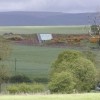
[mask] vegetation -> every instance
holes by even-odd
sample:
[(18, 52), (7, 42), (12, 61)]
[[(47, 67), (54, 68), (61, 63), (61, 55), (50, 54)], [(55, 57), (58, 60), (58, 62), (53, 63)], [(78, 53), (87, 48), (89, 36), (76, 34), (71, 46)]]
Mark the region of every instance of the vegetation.
[[(91, 31), (93, 36), (92, 40), (100, 46), (100, 35), (99, 37), (100, 33), (100, 26), (98, 22), (99, 19), (98, 16), (96, 16), (93, 21), (94, 23), (95, 24), (91, 25)], [(98, 19), (98, 20), (97, 21), (97, 19)]]
[(1, 37), (0, 38), (0, 93), (1, 91), (1, 84), (5, 82), (9, 79), (10, 74), (9, 69), (5, 64), (3, 61), (6, 59), (7, 59), (7, 58), (10, 53), (10, 48), (8, 42)]
[(0, 98), (2, 100), (15, 100), (13, 99), (18, 100), (52, 100), (50, 99), (55, 100), (100, 100), (100, 93), (93, 93), (85, 94), (87, 93), (83, 94), (74, 94), (60, 95), (41, 95), (43, 94), (39, 95), (1, 95)]
[(22, 75), (23, 74), (31, 78), (31, 79), (38, 78), (48, 78), (50, 68), (51, 62), (53, 62), (59, 53), (66, 49), (67, 48), (56, 48), (46, 47), (32, 46), (28, 46), (16, 45), (12, 45), (12, 49), (13, 48), (11, 56), (5, 63), (9, 63), (10, 64), (9, 68), (10, 68), (12, 73), (13, 73), (14, 76), (15, 74), (15, 57), (16, 59), (16, 73), (17, 75), (20, 74)]
[(49, 84), (49, 88), (52, 93), (72, 93), (75, 86), (75, 82), (73, 81), (74, 79), (71, 73), (67, 72), (63, 72), (59, 73), (55, 73), (52, 78), (50, 83)]
[[(54, 48), (48, 47), (30, 46), (24, 46), (16, 44), (15, 44), (11, 46), (13, 46), (13, 50), (11, 55), (12, 56), (8, 58), (9, 52), (3, 54), (5, 54), (6, 54), (5, 56), (1, 56), (1, 61), (2, 59), (4, 64), (9, 66), (10, 69), (11, 67), (11, 72), (9, 73), (14, 73), (12, 74), (16, 76), (11, 77), (11, 81), (10, 82), (12, 81), (13, 83), (27, 82), (31, 81), (30, 79), (34, 80), (36, 82), (42, 83), (46, 83), (50, 80), (48, 80), (49, 71), (51, 70), (50, 68), (51, 62), (53, 62), (59, 53), (67, 49), (65, 48), (58, 48), (52, 47)], [(88, 84), (88, 82), (83, 86), (81, 81), (86, 79), (82, 79), (78, 80), (79, 77), (81, 73), (85, 73), (86, 71), (85, 68), (78, 64), (81, 62), (82, 65), (85, 66), (93, 66), (92, 62), (96, 62), (94, 58), (94, 56), (91, 52), (87, 52), (87, 51), (83, 53), (79, 53), (77, 60), (74, 56), (75, 59), (73, 61), (77, 62), (76, 63), (72, 63), (72, 65), (68, 64), (73, 67), (74, 66), (80, 66), (85, 72), (80, 70), (81, 69), (76, 69), (72, 70), (75, 71), (79, 72), (79, 71), (81, 72), (77, 74), (72, 72), (70, 74), (68, 70), (63, 71), (60, 73), (57, 72), (57, 77), (56, 74), (52, 75), (53, 76), (54, 76), (51, 81), (49, 85), (51, 90), (52, 90), (52, 93), (56, 91), (58, 94), (60, 90), (59, 91), (59, 86), (61, 87), (60, 89), (62, 89), (61, 92), (64, 93), (70, 93), (74, 90), (79, 92), (80, 91), (90, 91), (90, 89), (94, 86), (95, 82), (93, 78), (93, 80), (90, 79), (90, 82), (93, 83), (92, 85)], [(8, 47), (9, 48), (3, 49), (1, 54), (6, 50), (8, 49), (10, 51), (9, 46), (10, 45), (7, 45)], [(82, 50), (82, 48), (71, 47), (71, 49), (77, 49)], [(66, 81), (69, 83), (62, 85), (63, 84), (59, 84), (63, 82), (67, 83), (66, 82)], [(62, 62), (63, 66), (64, 68), (65, 66), (65, 62)], [(86, 76), (84, 74), (84, 78), (85, 77), (89, 76), (87, 73)], [(54, 87), (57, 86), (53, 91), (52, 86)], [(77, 76), (78, 78), (73, 77), (73, 76)], [(55, 84), (52, 84), (52, 82), (56, 82), (55, 83)], [(92, 71), (94, 70), (90, 70), (90, 74)], [(80, 84), (78, 84), (76, 86), (76, 82)], [(6, 42), (0, 42), (3, 43), (8, 43)], [(24, 74), (25, 76), (21, 76), (19, 75), (23, 75)], [(85, 64), (83, 63), (88, 62)], [(56, 83), (57, 82), (58, 82), (57, 85)], [(69, 78), (70, 75), (70, 80)], [(61, 78), (64, 77), (66, 78)], [(83, 55), (85, 54), (85, 56)], [(70, 57), (69, 59), (71, 59)], [(71, 62), (70, 60), (69, 62)], [(64, 70), (63, 68), (62, 70)], [(29, 76), (29, 80), (28, 78)], [(99, 56), (99, 53), (98, 54)], [(60, 65), (59, 66), (60, 68)], [(60, 79), (62, 80), (59, 80)], [(66, 87), (68, 88), (65, 88)], [(81, 87), (83, 88), (80, 88)]]
[(38, 78), (37, 76), (36, 79), (35, 77), (33, 81), (37, 83), (48, 83), (49, 81), (49, 79), (44, 77), (40, 77)]
[(19, 41), (23, 40), (23, 37), (19, 35), (14, 34), (10, 35), (12, 34), (9, 35), (8, 33), (7, 35), (3, 35), (3, 37), (7, 40)]
[(11, 51), (10, 45), (8, 41), (7, 41), (1, 37), (0, 38), (0, 60), (4, 60), (7, 59), (7, 58), (9, 55)]
[[(48, 78), (49, 74), (50, 68), (51, 63), (56, 59), (59, 53), (64, 51), (67, 50), (72, 50), (72, 49), (76, 50), (85, 51), (86, 48), (84, 47), (85, 48), (80, 48), (74, 47), (70, 48), (64, 47), (66, 48), (60, 48), (52, 47), (54, 48), (49, 47), (45, 47), (33, 46), (28, 46), (16, 45), (12, 45), (13, 51), (12, 49), (12, 53), (9, 59), (4, 63), (9, 64), (10, 64), (10, 66), (8, 65), (11, 70), (11, 74), (12, 72), (14, 76), (15, 74), (15, 57), (16, 59), (16, 72), (17, 76), (19, 74), (23, 74), (33, 79), (36, 78)], [(96, 59), (95, 63), (96, 61), (96, 65), (99, 69), (100, 63), (99, 61), (100, 57), (100, 51), (98, 50), (94, 50), (92, 51), (96, 56), (97, 54), (95, 61)], [(90, 53), (86, 53), (86, 55), (88, 54)]]
[(99, 35), (100, 33), (100, 26), (98, 25), (91, 25), (91, 30), (94, 36), (95, 35)]
[[(76, 92), (81, 92), (85, 91), (89, 92), (95, 85), (96, 73), (96, 68), (95, 68), (93, 63), (89, 60), (85, 58), (81, 52), (77, 51), (71, 51), (68, 50), (60, 54), (59, 55), (57, 59), (53, 64), (52, 66), (51, 77), (50, 88), (51, 92), (62, 92), (60, 93), (66, 92), (66, 93), (70, 92), (69, 86), (72, 90), (78, 91)], [(71, 74), (67, 76), (65, 73), (69, 73)], [(75, 85), (74, 87), (72, 83), (76, 84)], [(59, 76), (55, 76), (56, 73)], [(64, 76), (66, 76), (65, 80), (64, 77)], [(70, 76), (70, 80), (68, 80), (69, 78)], [(62, 90), (63, 87), (63, 92)], [(70, 82), (70, 86), (69, 84)], [(56, 91), (55, 90), (56, 88)]]
[(30, 78), (24, 75), (16, 75), (11, 77), (10, 78), (10, 82), (13, 83), (23, 83), (23, 82), (27, 83), (31, 83), (32, 81)]
[(7, 87), (7, 91), (12, 94), (16, 94), (25, 93), (40, 93), (44, 92), (45, 88), (43, 84), (39, 84), (35, 83), (36, 84), (29, 84), (23, 83), (21, 84), (15, 84)]
[(0, 93), (1, 91), (1, 87), (2, 83), (8, 82), (10, 75), (9, 68), (8, 70), (7, 66), (3, 65), (0, 65)]

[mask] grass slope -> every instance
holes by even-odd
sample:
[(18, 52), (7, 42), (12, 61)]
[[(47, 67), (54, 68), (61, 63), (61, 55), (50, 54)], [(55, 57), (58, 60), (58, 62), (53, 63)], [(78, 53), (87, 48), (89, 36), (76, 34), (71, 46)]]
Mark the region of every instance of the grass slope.
[(0, 99), (1, 100), (100, 100), (100, 93), (91, 93), (89, 94), (74, 94), (60, 95), (11, 95), (13, 96), (9, 95), (4, 95), (2, 96), (1, 94)]

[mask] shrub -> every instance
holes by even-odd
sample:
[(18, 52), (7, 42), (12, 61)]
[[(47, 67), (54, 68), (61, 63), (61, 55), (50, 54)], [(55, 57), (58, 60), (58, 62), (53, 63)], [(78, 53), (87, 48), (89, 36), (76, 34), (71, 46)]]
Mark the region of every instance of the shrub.
[(40, 93), (45, 91), (45, 88), (43, 84), (41, 84), (35, 83), (37, 84), (33, 84), (32, 89), (34, 93)]
[(44, 92), (45, 88), (44, 85), (40, 84), (30, 84), (23, 83), (19, 84), (15, 84), (7, 87), (7, 91), (12, 94), (18, 93), (16, 94), (21, 93), (39, 93)]
[(79, 91), (84, 91), (88, 92), (95, 86), (96, 80), (96, 68), (95, 68), (93, 63), (89, 60), (84, 58), (80, 58), (76, 60), (75, 67), (73, 70), (73, 72), (72, 72), (77, 79), (76, 84), (77, 82), (76, 87), (76, 89)]
[(62, 72), (60, 73), (56, 73), (51, 80), (51, 82), (49, 84), (49, 88), (51, 92), (52, 93), (56, 93), (54, 92), (59, 93), (72, 93), (74, 89), (75, 85), (73, 77), (71, 73), (67, 72)]
[(29, 93), (33, 90), (32, 89), (31, 85), (25, 84), (27, 83), (21, 83), (23, 84), (19, 84), (18, 88), (20, 93)]
[(37, 83), (48, 83), (49, 80), (47, 79), (49, 78), (41, 77), (40, 78), (38, 77), (33, 79), (35, 80), (34, 81)]
[(22, 36), (13, 34), (11, 35), (9, 35), (5, 36), (6, 39), (16, 41), (20, 41), (24, 39)]
[(7, 88), (7, 92), (8, 90), (10, 94), (20, 93), (19, 92), (19, 90), (17, 85), (11, 85), (13, 86), (8, 86)]
[[(63, 81), (62, 80), (62, 79), (55, 76), (56, 73), (62, 73), (64, 71), (66, 73), (70, 72), (72, 74), (73, 80), (76, 85), (75, 86), (75, 90), (79, 92), (84, 92), (84, 91), (88, 92), (93, 88), (95, 84), (96, 74), (96, 69), (93, 63), (94, 62), (92, 62), (83, 55), (84, 54), (78, 51), (70, 51), (72, 50), (69, 51), (69, 50), (62, 53), (59, 55), (57, 60), (53, 63), (51, 71), (51, 77), (51, 81), (53, 85), (51, 85), (52, 87), (55, 83), (56, 82), (52, 80), (52, 79), (56, 78), (54, 79), (58, 78), (60, 80), (58, 81), (55, 81), (59, 83), (56, 83), (60, 85), (60, 83), (61, 83), (61, 87), (64, 83), (59, 82), (59, 81)], [(56, 88), (60, 91), (59, 92), (63, 92), (62, 91), (59, 86)], [(56, 92), (58, 92), (56, 89), (55, 93)], [(66, 90), (67, 92), (67, 89)]]
[(17, 76), (13, 76), (10, 78), (10, 82), (13, 83), (24, 83), (22, 82), (28, 83), (32, 82), (30, 78), (24, 75), (15, 75)]

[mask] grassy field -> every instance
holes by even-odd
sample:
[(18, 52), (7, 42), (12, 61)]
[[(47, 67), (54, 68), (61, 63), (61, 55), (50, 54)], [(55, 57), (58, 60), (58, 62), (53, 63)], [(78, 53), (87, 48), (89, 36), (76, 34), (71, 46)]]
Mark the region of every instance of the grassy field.
[[(66, 50), (66, 48), (55, 48), (47, 47), (31, 46), (13, 45), (12, 47), (12, 51), (11, 56), (8, 60), (7, 62), (8, 66), (10, 66), (12, 72), (15, 73), (15, 66), (16, 68), (16, 73), (28, 75), (30, 77), (48, 77), (48, 74), (50, 70), (50, 67), (53, 61), (57, 58), (58, 54), (64, 50)], [(16, 57), (16, 61), (15, 63), (15, 59)], [(16, 66), (15, 64), (16, 62)]]
[(87, 34), (89, 30), (89, 26), (0, 26), (0, 34), (6, 33), (7, 31), (7, 33), (11, 32), (19, 34), (26, 34), (41, 33), (53, 33), (57, 34), (55, 33), (69, 34)]
[(74, 94), (60, 95), (11, 95), (13, 96), (9, 95), (2, 95), (0, 96), (0, 100), (100, 100), (100, 93), (91, 93), (89, 94)]
[[(32, 78), (43, 77), (47, 78), (49, 74), (50, 70), (50, 68), (52, 64), (55, 60), (60, 52), (64, 51), (65, 50), (71, 49), (74, 50), (72, 49), (79, 50), (86, 50), (85, 46), (84, 48), (73, 47), (71, 48), (68, 47), (64, 48), (51, 47), (47, 47), (33, 46), (28, 46), (16, 45), (12, 45), (12, 51), (11, 56), (7, 61), (8, 66), (10, 66), (11, 70), (12, 73), (13, 71), (13, 74), (17, 74), (15, 73), (19, 74), (23, 74), (28, 76)], [(99, 50), (95, 50), (93, 51), (96, 55), (97, 53), (97, 59), (99, 62), (100, 56), (100, 52)], [(100, 63), (98, 63), (98, 66), (100, 66)], [(16, 73), (15, 72), (15, 66), (16, 68)]]

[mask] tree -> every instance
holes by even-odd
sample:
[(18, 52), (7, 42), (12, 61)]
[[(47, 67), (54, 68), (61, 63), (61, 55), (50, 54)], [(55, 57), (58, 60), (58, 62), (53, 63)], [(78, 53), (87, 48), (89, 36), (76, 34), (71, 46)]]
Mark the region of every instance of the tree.
[[(93, 34), (95, 37), (94, 37), (96, 41), (96, 42), (100, 47), (100, 35), (99, 37), (100, 33), (100, 25), (91, 25), (91, 30)], [(96, 36), (97, 36), (97, 37), (96, 38)]]
[(91, 31), (93, 35), (99, 35), (100, 33), (100, 20), (99, 22), (100, 17), (100, 13), (95, 13), (97, 14), (93, 17), (92, 22), (93, 23), (90, 27)]
[(95, 43), (97, 43), (100, 47), (100, 35), (99, 37), (100, 33), (100, 19), (99, 21), (100, 17), (100, 13), (98, 12), (99, 13), (95, 13), (97, 14), (93, 17), (92, 22), (94, 24), (90, 25), (90, 29), (91, 33), (90, 33), (92, 37), (90, 38), (90, 42)]
[(1, 90), (1, 84), (7, 81), (8, 78), (10, 74), (8, 69), (6, 65), (3, 64), (3, 60), (4, 62), (5, 58), (6, 60), (9, 55), (11, 50), (9, 45), (8, 41), (7, 41), (1, 37), (0, 38), (0, 92)]
[[(54, 75), (60, 73), (64, 72), (72, 74), (73, 79), (73, 83), (75, 83), (76, 84), (74, 88), (75, 90), (79, 92), (86, 91), (90, 91), (93, 86), (95, 85), (96, 69), (94, 66), (93, 62), (92, 62), (84, 56), (82, 52), (76, 51), (75, 51), (68, 50), (60, 54), (59, 55), (56, 61), (53, 63), (51, 73), (51, 83), (54, 84), (53, 81), (54, 83), (53, 79), (55, 78), (52, 78), (56, 76)], [(64, 80), (61, 84), (65, 84)], [(68, 92), (66, 88), (66, 93)], [(60, 92), (62, 92), (61, 90)], [(56, 81), (56, 78), (55, 79)], [(67, 84), (67, 81), (66, 82)]]
[(93, 34), (94, 35), (99, 35), (100, 33), (100, 26), (98, 25), (91, 25), (91, 31)]
[(4, 65), (0, 65), (0, 93), (1, 91), (1, 87), (2, 83), (7, 82), (10, 76), (10, 72), (8, 68)]
[(2, 38), (4, 37), (0, 37), (0, 59), (1, 61), (6, 59), (9, 55), (11, 51), (10, 45), (8, 41), (4, 39)]

